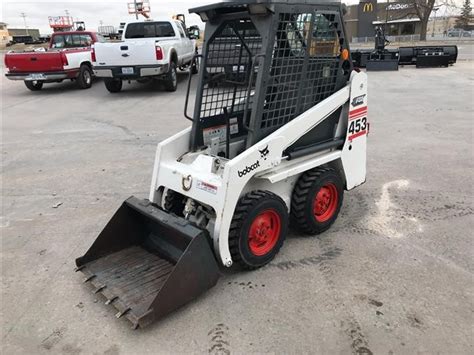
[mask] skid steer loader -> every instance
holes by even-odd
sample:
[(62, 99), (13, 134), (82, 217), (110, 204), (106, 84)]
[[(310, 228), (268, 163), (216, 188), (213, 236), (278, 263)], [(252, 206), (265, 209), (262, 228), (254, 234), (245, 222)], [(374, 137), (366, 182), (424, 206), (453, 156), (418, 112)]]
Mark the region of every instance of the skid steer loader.
[(85, 274), (85, 280), (112, 305), (118, 309), (117, 317), (126, 316), (135, 328), (143, 327), (193, 299), (217, 283), (220, 264), (227, 267), (237, 264), (246, 269), (260, 268), (270, 262), (282, 246), (290, 225), (306, 234), (322, 233), (333, 224), (341, 208), (344, 190), (350, 190), (363, 183), (366, 177), (366, 139), (369, 128), (367, 117), (367, 74), (354, 71), (345, 34), (340, 4), (321, 0), (233, 0), (191, 9), (190, 13), (197, 13), (206, 24), (202, 54), (195, 57), (201, 62), (193, 115), (188, 115), (189, 84), (184, 115), (193, 123), (190, 127), (158, 144), (149, 199), (131, 197), (124, 202), (87, 252), (76, 260), (77, 268)]

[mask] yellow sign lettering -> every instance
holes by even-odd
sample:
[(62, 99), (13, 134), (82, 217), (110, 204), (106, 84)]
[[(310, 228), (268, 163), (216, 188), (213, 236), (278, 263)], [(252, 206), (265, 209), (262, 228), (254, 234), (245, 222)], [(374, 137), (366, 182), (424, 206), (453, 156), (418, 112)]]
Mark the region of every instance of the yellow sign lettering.
[(364, 3), (363, 10), (363, 12), (372, 12), (373, 10), (373, 4), (371, 3), (366, 2), (368, 3)]

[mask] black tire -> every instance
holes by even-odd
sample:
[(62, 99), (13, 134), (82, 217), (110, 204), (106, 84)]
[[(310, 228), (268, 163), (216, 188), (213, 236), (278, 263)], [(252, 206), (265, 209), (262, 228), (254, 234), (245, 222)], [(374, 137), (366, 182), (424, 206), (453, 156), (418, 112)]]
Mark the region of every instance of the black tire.
[(200, 62), (199, 64), (199, 59), (197, 56), (191, 64), (191, 73), (194, 74), (198, 74), (199, 70), (199, 68)]
[(329, 229), (337, 218), (343, 201), (344, 185), (339, 175), (334, 169), (326, 168), (317, 168), (306, 172), (299, 178), (292, 194), (291, 211), (291, 223), (293, 227), (306, 234), (312, 235), (321, 233)]
[(257, 190), (248, 193), (240, 198), (235, 210), (229, 233), (229, 243), (230, 251), (233, 261), (245, 269), (255, 269), (263, 266), (270, 262), (276, 255), (283, 244), (288, 232), (289, 217), (286, 205), (282, 199), (276, 195), (270, 192)]
[(172, 190), (167, 190), (166, 193), (164, 201), (164, 209), (170, 212), (182, 217), (184, 216), (185, 198), (183, 195)]
[(165, 90), (171, 92), (173, 92), (177, 90), (177, 81), (178, 83), (177, 76), (177, 72), (176, 65), (173, 61), (172, 63), (171, 61), (169, 70), (164, 81)]
[(91, 87), (92, 85), (92, 80), (93, 76), (91, 68), (87, 65), (83, 64), (80, 68), (79, 74), (77, 78), (77, 84), (80, 89), (87, 89)]
[(24, 81), (25, 85), (29, 90), (34, 91), (39, 91), (41, 90), (43, 86), (43, 82), (39, 81)]
[(104, 81), (105, 86), (109, 92), (113, 93), (117, 93), (121, 91), (122, 87), (122, 81), (121, 79), (105, 78)]

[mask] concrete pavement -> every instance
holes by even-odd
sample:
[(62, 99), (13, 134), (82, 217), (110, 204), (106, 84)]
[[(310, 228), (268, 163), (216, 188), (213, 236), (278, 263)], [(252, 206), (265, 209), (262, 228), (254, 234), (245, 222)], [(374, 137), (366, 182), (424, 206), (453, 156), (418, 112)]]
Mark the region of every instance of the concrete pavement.
[(217, 286), (200, 298), (145, 330), (132, 331), (125, 319), (115, 320), (114, 310), (95, 297), (79, 275), (73, 272), (75, 257), (82, 255), (122, 201), (130, 195), (147, 197), (156, 143), (190, 124), (182, 115), (187, 75), (181, 75), (178, 92), (169, 93), (139, 84), (125, 85), (123, 93), (111, 96), (99, 81), (90, 90), (80, 91), (71, 83), (45, 85), (42, 92), (30, 93), (21, 82), (2, 81), (2, 168), (1, 289), (2, 354), (157, 354), (199, 353), (218, 354), (234, 353), (401, 354), (467, 354), (472, 352), (473, 270), (472, 251), (473, 210), (473, 62), (460, 62), (450, 68), (430, 69), (401, 68), (399, 72), (369, 72), (369, 119), (372, 125), (369, 139), (367, 183), (356, 190), (346, 193), (341, 215), (331, 230), (317, 237), (304, 237), (292, 234), (277, 257), (270, 265), (253, 272), (226, 271)]

